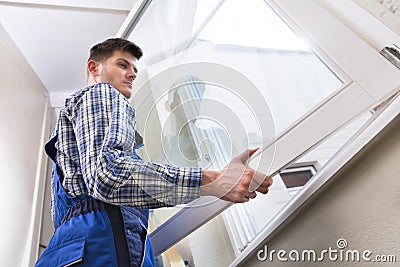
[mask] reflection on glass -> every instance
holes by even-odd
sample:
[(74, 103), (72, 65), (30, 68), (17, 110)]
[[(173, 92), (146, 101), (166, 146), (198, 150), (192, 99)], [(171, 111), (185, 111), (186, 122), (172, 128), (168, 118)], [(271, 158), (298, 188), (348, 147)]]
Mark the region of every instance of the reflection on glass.
[(218, 11), (221, 6), (222, 5), (223, 5), (224, 0), (217, 0), (219, 1), (213, 0), (203, 0), (201, 1), (197, 1), (193, 20), (192, 35), (196, 35), (197, 34), (201, 31), (201, 27), (205, 25), (206, 24), (208, 19), (214, 15), (216, 11)]
[[(147, 94), (137, 93), (143, 99), (134, 99), (138, 115), (138, 126), (144, 133), (145, 142), (152, 142), (146, 146), (151, 160), (163, 160), (173, 165), (210, 167), (216, 169), (223, 167), (231, 157), (245, 148), (260, 146), (287, 128), (322, 100), (341, 87), (342, 83), (318, 58), (298, 36), (261, 0), (244, 1), (240, 0), (226, 0), (217, 10), (207, 24), (203, 23), (217, 5), (217, 1), (154, 1), (129, 38), (144, 49), (143, 69), (138, 78), (138, 87)], [(288, 202), (294, 193), (288, 188), (280, 177), (276, 176), (269, 194), (260, 196), (246, 204), (235, 205), (188, 237), (189, 248), (184, 252), (193, 265), (199, 260), (203, 266), (227, 266), (281, 208)], [(222, 65), (245, 77), (257, 90), (227, 86), (237, 75), (224, 76), (218, 85), (201, 78), (201, 69), (189, 73), (171, 72), (171, 67), (200, 62)], [(155, 224), (159, 225), (172, 216), (179, 208), (156, 210), (152, 215)], [(306, 161), (315, 163), (314, 167), (318, 168), (328, 155), (315, 153)], [(257, 108), (261, 102), (264, 108)], [(158, 127), (161, 133), (155, 134)], [(269, 130), (263, 125), (270, 125)]]

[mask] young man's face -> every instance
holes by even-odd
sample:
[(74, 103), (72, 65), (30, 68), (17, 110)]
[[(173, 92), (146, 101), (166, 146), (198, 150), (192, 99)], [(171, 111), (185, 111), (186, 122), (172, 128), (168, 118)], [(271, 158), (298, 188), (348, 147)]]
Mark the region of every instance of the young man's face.
[(136, 77), (137, 73), (137, 58), (131, 54), (127, 52), (119, 51), (115, 51), (112, 56), (108, 58), (105, 62), (99, 63), (98, 70), (98, 75), (96, 78), (96, 82), (105, 82), (109, 83), (127, 98), (130, 99), (132, 92), (133, 81)]

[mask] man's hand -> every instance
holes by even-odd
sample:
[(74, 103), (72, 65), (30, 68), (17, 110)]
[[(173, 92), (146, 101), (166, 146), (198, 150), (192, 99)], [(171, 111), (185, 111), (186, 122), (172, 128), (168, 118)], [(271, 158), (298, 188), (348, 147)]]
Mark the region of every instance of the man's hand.
[(265, 194), (267, 193), (272, 183), (272, 178), (262, 173), (256, 171), (248, 167), (247, 164), (249, 157), (256, 152), (259, 148), (247, 150), (231, 160), (231, 161), (226, 167), (219, 171), (208, 170), (204, 170), (203, 173), (202, 185), (200, 189), (200, 195), (208, 195), (215, 196), (224, 200), (237, 203), (241, 203), (249, 201), (251, 199), (256, 197), (255, 191)]

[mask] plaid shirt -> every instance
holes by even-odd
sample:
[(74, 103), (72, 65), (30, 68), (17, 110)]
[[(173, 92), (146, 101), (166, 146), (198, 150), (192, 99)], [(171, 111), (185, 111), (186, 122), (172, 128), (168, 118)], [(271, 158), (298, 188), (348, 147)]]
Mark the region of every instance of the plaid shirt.
[(180, 168), (169, 165), (162, 165), (152, 162), (147, 162), (131, 157), (135, 143), (135, 111), (128, 100), (108, 83), (100, 83), (92, 86), (85, 87), (66, 99), (65, 106), (61, 109), (56, 127), (53, 136), (58, 134), (57, 150), (57, 161), (61, 168), (64, 176), (63, 185), (68, 194), (75, 196), (85, 194), (108, 203), (119, 205), (129, 205), (141, 208), (155, 208), (187, 203), (199, 197), (199, 189), (202, 177), (200, 168)]

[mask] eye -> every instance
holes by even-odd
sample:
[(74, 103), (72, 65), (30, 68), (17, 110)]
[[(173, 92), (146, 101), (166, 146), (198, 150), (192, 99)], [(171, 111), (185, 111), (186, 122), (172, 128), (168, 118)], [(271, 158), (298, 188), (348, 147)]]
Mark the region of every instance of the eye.
[(125, 63), (119, 63), (118, 66), (120, 66), (122, 68), (126, 69), (127, 68), (127, 64)]

